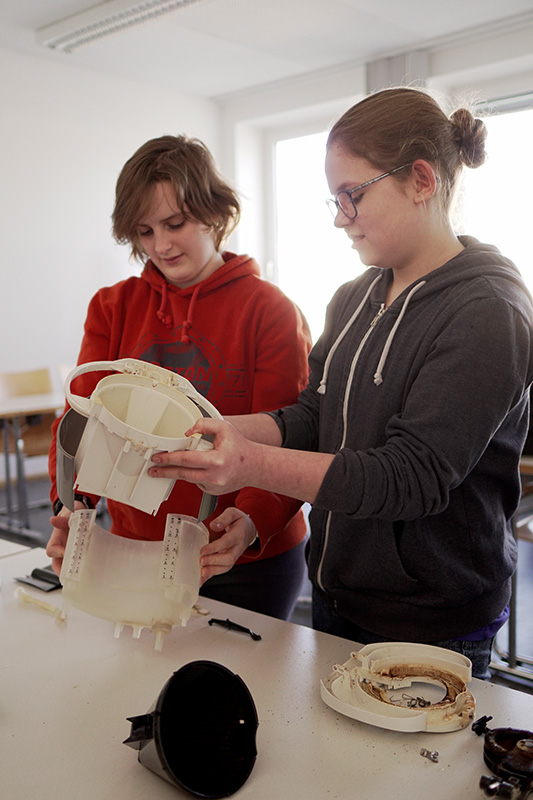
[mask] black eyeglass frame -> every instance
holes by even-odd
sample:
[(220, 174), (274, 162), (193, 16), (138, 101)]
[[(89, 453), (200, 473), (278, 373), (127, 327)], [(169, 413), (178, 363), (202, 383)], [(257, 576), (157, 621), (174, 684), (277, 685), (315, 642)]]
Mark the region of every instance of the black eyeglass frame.
[[(353, 198), (354, 194), (371, 185), (385, 178), (411, 166), (411, 164), (406, 164), (384, 173), (349, 190), (343, 190), (339, 192), (332, 198), (327, 198), (326, 203), (334, 219), (336, 218), (339, 210), (351, 221), (357, 217), (358, 211)], [(339, 196), (344, 194), (348, 195), (349, 201), (354, 212), (352, 217), (347, 213), (338, 201)]]

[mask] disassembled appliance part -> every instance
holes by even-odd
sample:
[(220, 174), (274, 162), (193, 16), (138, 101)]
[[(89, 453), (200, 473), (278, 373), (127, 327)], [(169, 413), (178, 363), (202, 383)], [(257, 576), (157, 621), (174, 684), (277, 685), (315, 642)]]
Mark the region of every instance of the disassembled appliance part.
[(71, 514), (69, 522), (70, 529), (60, 577), (63, 588), (63, 610), (65, 615), (71, 605), (91, 615), (115, 622), (115, 636), (119, 637), (124, 625), (132, 625), (135, 638), (140, 637), (141, 629), (148, 626), (156, 635), (155, 648), (161, 650), (164, 636), (177, 624), (185, 626), (198, 597), (200, 582), (200, 548), (209, 541), (208, 529), (200, 522), (188, 516), (171, 514), (167, 516), (164, 541), (144, 541), (125, 538), (106, 531), (96, 524), (96, 511), (84, 509)]
[(243, 785), (251, 773), (257, 754), (255, 738), (258, 724), (257, 712), (252, 698), (242, 679), (223, 666), (209, 661), (195, 661), (186, 665), (172, 675), (148, 713), (140, 716), (128, 718), (131, 723), (131, 734), (123, 743), (138, 751), (139, 762), (172, 784), (200, 798), (219, 798), (231, 795)]
[[(213, 447), (209, 441), (199, 436), (186, 437), (185, 432), (202, 416), (221, 419), (221, 415), (211, 403), (195, 390), (191, 383), (177, 373), (134, 358), (114, 361), (90, 362), (77, 367), (66, 377), (65, 392), (71, 409), (62, 420), (58, 432), (58, 460), (57, 480), (59, 497), (66, 507), (72, 509), (74, 492), (96, 495), (112, 499), (151, 514), (155, 514), (163, 501), (168, 498), (175, 481), (163, 478), (153, 479), (148, 476), (152, 455), (158, 452), (191, 449), (208, 449)], [(108, 375), (100, 380), (89, 399), (73, 394), (70, 387), (73, 381), (82, 374), (103, 371), (124, 373)], [(79, 419), (65, 421), (74, 412)]]
[(246, 627), (234, 622), (229, 619), (224, 620), (220, 619), (215, 619), (211, 618), (208, 623), (210, 626), (216, 624), (226, 628), (244, 633), (250, 636), (251, 639), (255, 641), (259, 641), (262, 639), (261, 635), (256, 633), (249, 628)]
[[(61, 420), (57, 435), (57, 484), (59, 500), (72, 512), (76, 492), (112, 499), (154, 515), (172, 490), (175, 480), (155, 479), (148, 475), (153, 453), (162, 451), (212, 447), (210, 441), (199, 436), (186, 437), (185, 432), (202, 416), (221, 418), (219, 412), (180, 375), (144, 361), (125, 359), (117, 361), (90, 362), (76, 367), (66, 379), (65, 393), (71, 407)], [(177, 624), (185, 625), (198, 596), (200, 581), (199, 551), (209, 540), (208, 532), (202, 521), (212, 513), (216, 504), (215, 496), (203, 493), (197, 519), (176, 513), (167, 515), (164, 541), (141, 541), (112, 534), (97, 525), (95, 511), (85, 510), (72, 513), (69, 522), (70, 530), (60, 578), (63, 586), (64, 612), (71, 605), (93, 615), (115, 622), (115, 636), (119, 635), (124, 625), (131, 625), (136, 638), (146, 626), (156, 634), (156, 649), (162, 649), (163, 637)], [(73, 394), (70, 384), (82, 374), (103, 371), (123, 374), (108, 374), (100, 380), (89, 399)]]
[(423, 747), (420, 751), (420, 755), (436, 763), (438, 763), (439, 759), (439, 755), (438, 751), (431, 751)]
[(485, 716), (472, 725), (472, 729), (479, 735), (485, 734), (483, 753), (485, 763), (492, 770), (493, 776), (484, 775), (480, 780), (480, 785), (486, 796), (498, 796), (508, 798), (512, 800), (524, 800), (533, 790), (533, 731), (508, 728), (501, 728), (489, 729), (486, 724), (493, 718)]
[(38, 608), (51, 614), (61, 621), (64, 621), (65, 617), (64, 611), (60, 608), (28, 593), (22, 587), (18, 587), (14, 592), (14, 596), (20, 601), (33, 607)]
[[(442, 648), (412, 643), (386, 642), (367, 645), (357, 652), (352, 652), (349, 660), (341, 665), (335, 665), (329, 676), (321, 681), (320, 689), (322, 698), (330, 707), (347, 716), (378, 727), (407, 732), (423, 731), (434, 732), (447, 732), (464, 728), (474, 719), (475, 699), (465, 684), (471, 680), (471, 661), (460, 654)], [(416, 691), (404, 691), (416, 685)]]

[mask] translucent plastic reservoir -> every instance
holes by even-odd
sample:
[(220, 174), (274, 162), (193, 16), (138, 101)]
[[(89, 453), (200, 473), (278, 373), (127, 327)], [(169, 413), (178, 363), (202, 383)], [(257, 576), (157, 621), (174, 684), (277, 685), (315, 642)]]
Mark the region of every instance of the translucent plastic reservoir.
[(63, 586), (64, 611), (71, 605), (91, 615), (115, 622), (115, 635), (118, 636), (125, 625), (132, 626), (134, 635), (138, 637), (143, 627), (149, 627), (156, 635), (156, 648), (161, 649), (164, 635), (170, 632), (174, 625), (186, 625), (198, 596), (200, 581), (200, 548), (210, 540), (206, 526), (194, 519), (184, 515), (168, 515), (164, 541), (142, 541), (116, 536), (95, 524), (96, 512), (91, 510), (81, 510), (70, 515), (70, 530), (60, 578)]

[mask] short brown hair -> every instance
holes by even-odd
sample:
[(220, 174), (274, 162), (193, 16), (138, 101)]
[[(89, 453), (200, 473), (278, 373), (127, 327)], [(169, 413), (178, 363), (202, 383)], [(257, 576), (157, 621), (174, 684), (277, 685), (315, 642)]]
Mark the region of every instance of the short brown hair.
[(149, 140), (141, 146), (125, 164), (121, 171), (116, 184), (115, 204), (112, 216), (113, 235), (119, 244), (130, 243), (132, 255), (142, 262), (144, 254), (138, 240), (137, 227), (148, 211), (151, 202), (153, 186), (162, 182), (170, 182), (175, 192), (178, 207), (188, 219), (199, 221), (214, 232), (217, 250), (237, 225), (240, 217), (240, 204), (237, 194), (219, 174), (210, 151), (199, 139), (168, 135)]
[[(474, 168), (480, 166), (486, 159), (485, 146), (487, 131), (482, 120), (474, 118), (471, 112), (465, 108), (458, 109), (448, 118), (437, 102), (427, 93), (419, 89), (401, 87), (382, 90), (368, 96), (348, 110), (333, 126), (328, 137), (327, 146), (337, 143), (352, 155), (363, 158), (385, 172), (422, 158), (432, 164), (439, 176), (444, 207), (448, 209), (459, 170), (464, 165)], [(399, 180), (405, 179), (405, 173), (399, 172), (397, 176)]]

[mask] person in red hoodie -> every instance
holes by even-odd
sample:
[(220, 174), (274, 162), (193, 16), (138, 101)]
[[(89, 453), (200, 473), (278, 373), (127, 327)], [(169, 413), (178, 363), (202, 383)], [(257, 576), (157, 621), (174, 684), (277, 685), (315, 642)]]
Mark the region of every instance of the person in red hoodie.
[[(307, 382), (311, 335), (301, 312), (276, 286), (262, 279), (255, 259), (223, 251), (222, 244), (237, 224), (241, 213), (238, 196), (217, 171), (211, 154), (201, 141), (183, 136), (165, 136), (145, 142), (124, 165), (117, 181), (112, 233), (118, 242), (130, 244), (132, 255), (144, 265), (141, 275), (99, 290), (90, 302), (77, 364), (132, 357), (162, 366), (186, 377), (224, 416), (271, 411), (294, 402)], [(212, 541), (202, 549), (202, 595), (285, 619), (293, 612), (305, 572), (304, 541), (307, 529), (300, 502), (269, 491), (249, 487), (220, 497), (214, 513), (205, 520)], [(108, 499), (112, 533), (131, 538), (155, 540), (163, 539), (167, 514), (177, 512), (197, 517), (202, 495), (201, 488), (179, 481), (154, 516)], [(51, 499), (54, 506), (53, 529), (46, 549), (58, 574), (65, 550), (70, 512), (58, 499), (55, 479), (57, 419), (50, 454)], [(104, 373), (94, 372), (78, 377), (72, 387), (78, 395), (89, 396)], [(98, 498), (77, 498), (75, 508), (93, 505)]]

